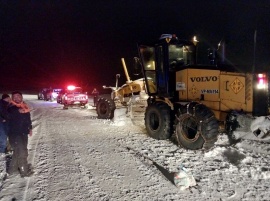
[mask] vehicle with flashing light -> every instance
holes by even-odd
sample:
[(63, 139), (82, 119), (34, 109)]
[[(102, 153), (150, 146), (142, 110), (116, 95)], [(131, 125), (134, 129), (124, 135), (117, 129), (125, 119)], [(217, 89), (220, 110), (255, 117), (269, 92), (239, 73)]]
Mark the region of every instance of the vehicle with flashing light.
[(63, 108), (64, 109), (68, 109), (69, 107), (78, 106), (85, 108), (85, 106), (88, 102), (88, 97), (87, 92), (83, 92), (83, 90), (81, 87), (77, 87), (72, 85), (69, 85), (65, 90), (61, 90), (59, 93), (57, 97), (57, 102), (64, 105)]
[(164, 140), (175, 136), (179, 145), (185, 148), (194, 150), (203, 148), (208, 149), (212, 147), (215, 143), (221, 130), (226, 131), (229, 137), (233, 141), (234, 132), (252, 132), (257, 138), (262, 138), (270, 133), (270, 132), (261, 125), (256, 123), (257, 118), (269, 118), (269, 107), (268, 74), (256, 71), (250, 72), (240, 72), (232, 65), (226, 64), (225, 53), (225, 44), (219, 44), (219, 48), (208, 51), (209, 64), (197, 64), (197, 47), (198, 41), (195, 39), (190, 41), (184, 40), (180, 40), (174, 35), (162, 35), (159, 40), (153, 43), (139, 43), (138, 48), (139, 58), (135, 58), (135, 67), (143, 71), (146, 87), (146, 91), (149, 96), (147, 103), (145, 114), (145, 125), (148, 135), (156, 139)]

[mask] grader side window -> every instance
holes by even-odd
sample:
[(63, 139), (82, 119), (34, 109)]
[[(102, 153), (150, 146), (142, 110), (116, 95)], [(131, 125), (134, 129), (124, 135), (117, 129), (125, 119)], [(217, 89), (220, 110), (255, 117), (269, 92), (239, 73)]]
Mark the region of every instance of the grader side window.
[(194, 64), (194, 47), (192, 46), (180, 44), (176, 45), (175, 44), (171, 44), (169, 47), (169, 58), (170, 66), (173, 67), (179, 67), (185, 65)]
[(154, 47), (149, 47), (145, 46), (147, 47), (140, 48), (140, 52), (142, 57), (142, 61), (145, 68), (145, 70), (155, 70), (155, 55), (154, 51), (155, 53)]
[(157, 93), (157, 87), (156, 72), (155, 53), (155, 49), (154, 47), (144, 46), (140, 46), (139, 52), (140, 50), (141, 59), (144, 69), (144, 71), (146, 79), (146, 84), (148, 92), (148, 93), (153, 94)]
[(149, 93), (157, 93), (157, 86), (156, 79), (156, 75), (155, 71), (147, 71), (145, 72), (146, 78), (146, 79), (148, 86)]
[(172, 60), (179, 59), (183, 59), (183, 47), (178, 45), (170, 45), (169, 48), (169, 59)]
[(169, 48), (169, 58), (170, 66), (176, 66), (183, 65), (184, 63), (183, 46), (177, 45), (170, 45)]

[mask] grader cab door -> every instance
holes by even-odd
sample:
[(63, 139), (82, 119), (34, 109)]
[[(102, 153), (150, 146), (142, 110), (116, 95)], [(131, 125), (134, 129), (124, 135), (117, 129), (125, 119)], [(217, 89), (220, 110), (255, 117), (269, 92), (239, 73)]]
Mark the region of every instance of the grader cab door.
[(162, 45), (150, 46), (143, 45), (139, 45), (139, 49), (140, 57), (142, 62), (146, 85), (148, 95), (152, 96), (156, 95), (163, 96), (168, 96), (168, 92), (170, 91), (168, 81), (169, 83), (169, 77), (168, 75), (169, 71), (167, 67), (165, 67), (164, 57), (165, 58), (166, 58), (165, 53), (166, 55), (166, 49), (162, 47), (164, 46)]
[(155, 52), (155, 48), (151, 46), (141, 45), (138, 46), (140, 57), (141, 63), (142, 65), (145, 78), (146, 87), (148, 95), (156, 95), (157, 93), (157, 75), (156, 71)]

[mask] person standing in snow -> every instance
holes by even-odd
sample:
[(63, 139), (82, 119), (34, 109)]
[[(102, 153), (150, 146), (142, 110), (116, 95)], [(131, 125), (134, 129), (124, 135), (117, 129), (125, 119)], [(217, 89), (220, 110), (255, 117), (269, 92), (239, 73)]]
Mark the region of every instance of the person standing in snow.
[(93, 89), (92, 94), (94, 98), (94, 106), (96, 106), (97, 100), (99, 93), (97, 89), (95, 87), (94, 90)]
[(27, 147), (28, 141), (28, 135), (32, 137), (32, 125), (29, 107), (23, 101), (23, 97), (21, 92), (17, 91), (12, 92), (12, 101), (13, 105), (8, 108), (9, 116), (9, 130), (8, 135), (10, 144), (13, 150), (13, 153), (9, 168), (8, 169), (8, 174), (15, 174), (19, 172), (22, 177), (30, 176), (34, 173), (31, 169), (31, 165), (27, 163), (28, 151)]
[(0, 101), (0, 154), (2, 157), (5, 156), (5, 153), (7, 145), (7, 141), (8, 123), (8, 114), (7, 110), (10, 104), (10, 102), (11, 100), (9, 95), (8, 94), (4, 94), (3, 93), (2, 98)]

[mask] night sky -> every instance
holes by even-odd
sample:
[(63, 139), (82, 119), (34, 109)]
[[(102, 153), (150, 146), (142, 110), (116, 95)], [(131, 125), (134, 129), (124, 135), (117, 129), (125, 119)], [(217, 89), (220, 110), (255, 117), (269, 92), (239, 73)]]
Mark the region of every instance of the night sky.
[[(87, 0), (83, 1), (77, 0), (58, 0), (53, 1), (35, 0), (22, 1), (0, 0), (0, 89), (13, 88), (20, 88), (35, 89), (50, 86), (55, 87), (67, 84), (74, 84), (89, 88), (115, 84), (115, 74), (120, 73), (123, 84), (125, 80), (124, 72), (122, 68), (121, 57), (125, 58), (132, 79), (139, 78), (132, 75), (132, 58), (137, 55), (137, 41), (152, 41), (158, 39), (161, 34), (175, 34), (181, 39), (191, 39), (195, 34), (199, 41), (199, 63), (207, 63), (207, 48), (215, 48), (222, 39), (226, 41), (226, 56), (229, 63), (242, 66), (249, 70), (255, 62), (256, 70), (268, 70), (270, 66), (270, 1), (238, 0), (209, 0), (199, 1), (189, 0), (185, 1), (179, 0), (101, 0), (97, 2)], [(257, 29), (255, 60), (254, 56), (254, 35)]]

